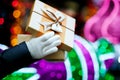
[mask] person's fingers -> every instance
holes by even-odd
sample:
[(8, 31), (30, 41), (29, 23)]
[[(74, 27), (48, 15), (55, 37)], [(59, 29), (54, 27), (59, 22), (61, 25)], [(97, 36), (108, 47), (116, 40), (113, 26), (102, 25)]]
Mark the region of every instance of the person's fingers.
[(44, 53), (45, 56), (56, 52), (58, 51), (58, 48), (56, 47), (52, 47), (54, 48), (48, 49), (49, 50), (45, 51), (45, 55)]
[(52, 37), (51, 38), (44, 42), (44, 47), (51, 45), (52, 43), (58, 40), (60, 40), (60, 36), (58, 35), (56, 35)]
[(52, 31), (50, 32), (48, 32), (43, 35), (39, 38), (41, 38), (41, 42), (42, 40), (43, 42), (54, 36), (56, 34)]
[(58, 41), (55, 41), (51, 44), (43, 48), (43, 51), (47, 51), (48, 50), (61, 44), (61, 40), (56, 40)]

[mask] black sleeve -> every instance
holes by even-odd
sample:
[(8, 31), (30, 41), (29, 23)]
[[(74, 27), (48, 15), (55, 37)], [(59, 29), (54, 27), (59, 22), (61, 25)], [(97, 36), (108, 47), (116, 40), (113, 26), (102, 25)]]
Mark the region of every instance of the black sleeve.
[(28, 66), (30, 64), (36, 60), (33, 60), (31, 56), (25, 43), (25, 42), (22, 43), (14, 47), (8, 49), (4, 51), (0, 54), (0, 79), (11, 73), (16, 70), (20, 68)]

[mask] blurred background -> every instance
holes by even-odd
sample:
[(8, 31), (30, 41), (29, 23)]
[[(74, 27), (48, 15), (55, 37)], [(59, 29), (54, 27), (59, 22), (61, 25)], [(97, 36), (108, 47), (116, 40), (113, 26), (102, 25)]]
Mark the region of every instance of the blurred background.
[[(29, 14), (30, 14), (30, 11), (33, 4), (34, 0), (0, 0), (0, 38), (1, 36), (0, 41), (0, 43), (4, 44), (8, 46), (15, 46), (17, 43), (17, 34), (25, 33), (24, 29), (25, 29)], [(97, 9), (97, 8), (93, 2), (92, 0), (40, 0), (54, 7), (76, 19), (76, 29), (75, 33), (80, 35), (83, 36), (83, 27), (86, 20), (90, 18), (90, 17), (96, 13)]]

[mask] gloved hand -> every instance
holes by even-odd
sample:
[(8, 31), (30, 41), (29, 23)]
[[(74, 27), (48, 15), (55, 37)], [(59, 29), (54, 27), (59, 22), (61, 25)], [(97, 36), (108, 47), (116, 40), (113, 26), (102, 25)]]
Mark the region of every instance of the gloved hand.
[(57, 46), (61, 44), (60, 36), (59, 35), (55, 35), (55, 33), (53, 32), (48, 32), (43, 35), (39, 37), (35, 38), (34, 38), (26, 42), (28, 49), (31, 55), (34, 59), (39, 59), (45, 56), (53, 53), (58, 51), (58, 50)]

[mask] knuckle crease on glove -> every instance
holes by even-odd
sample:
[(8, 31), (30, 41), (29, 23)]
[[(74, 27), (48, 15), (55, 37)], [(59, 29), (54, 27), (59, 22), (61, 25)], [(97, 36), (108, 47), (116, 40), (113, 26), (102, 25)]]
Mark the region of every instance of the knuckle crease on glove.
[(58, 48), (56, 47), (54, 47), (46, 51), (46, 54), (49, 54), (54, 53), (58, 51)]

